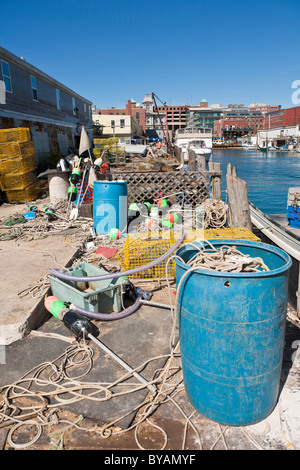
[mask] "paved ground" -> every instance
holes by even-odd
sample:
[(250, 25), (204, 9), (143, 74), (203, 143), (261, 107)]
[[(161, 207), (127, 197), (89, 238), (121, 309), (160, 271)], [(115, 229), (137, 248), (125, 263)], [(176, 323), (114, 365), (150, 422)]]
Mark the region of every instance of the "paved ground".
[[(0, 383), (3, 392), (12, 391), (11, 384), (19, 382), (27, 391), (30, 381), (18, 382), (24, 375), (41, 378), (50, 390), (41, 392), (42, 383), (33, 382), (30, 394), (19, 402), (2, 404), (6, 418), (0, 420), (0, 447), (6, 450), (20, 448), (42, 450), (63, 448), (67, 450), (102, 450), (104, 455), (114, 450), (134, 450), (147, 449), (158, 452), (162, 449), (173, 451), (187, 450), (194, 453), (200, 450), (240, 450), (300, 450), (300, 355), (297, 347), (300, 341), (299, 324), (291, 308), (288, 313), (285, 351), (281, 379), (281, 388), (278, 402), (272, 413), (262, 421), (254, 425), (243, 427), (230, 427), (214, 422), (196, 411), (187, 398), (183, 381), (179, 347), (170, 349), (170, 337), (174, 321), (169, 310), (143, 306), (137, 314), (119, 322), (101, 322), (99, 338), (133, 368), (138, 367), (138, 371), (148, 381), (155, 379), (159, 392), (153, 394), (137, 380), (126, 376), (124, 370), (111, 357), (92, 343), (88, 345), (90, 349), (80, 349), (71, 332), (62, 324), (52, 318), (27, 336), (22, 336), (43, 314), (42, 304), (43, 283), (38, 282), (47, 275), (49, 267), (64, 266), (77, 250), (75, 234), (69, 233), (38, 239), (18, 238), (10, 240), (0, 241), (1, 262), (5, 278), (1, 285), (2, 304), (1, 319), (1, 345)], [(153, 301), (169, 303), (168, 290), (164, 284), (152, 283), (149, 287), (153, 292)], [(11, 433), (17, 424), (18, 414), (24, 403), (30, 411), (28, 418), (36, 423), (28, 422)], [(1, 205), (0, 218), (2, 222), (9, 214), (24, 210), (25, 206)], [(60, 375), (67, 369), (67, 377)], [(41, 288), (30, 292), (37, 285)], [(83, 398), (88, 393), (89, 398)]]

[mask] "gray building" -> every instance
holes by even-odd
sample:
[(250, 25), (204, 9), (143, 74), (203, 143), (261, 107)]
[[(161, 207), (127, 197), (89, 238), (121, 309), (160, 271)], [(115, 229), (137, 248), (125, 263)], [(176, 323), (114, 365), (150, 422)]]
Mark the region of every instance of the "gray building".
[(30, 64), (24, 59), (18, 57), (0, 46), (0, 83), (2, 92), (0, 98), (0, 129), (23, 127), (30, 128), (39, 167), (44, 167), (51, 156), (67, 156), (70, 152), (69, 148), (78, 148), (82, 126), (86, 129), (91, 141), (93, 137), (92, 103), (56, 80)]
[[(144, 98), (142, 103), (142, 107), (146, 110), (146, 134), (147, 138), (159, 138), (163, 139), (165, 130), (166, 122), (166, 114), (160, 112), (160, 120), (157, 112), (154, 108), (154, 103), (151, 94), (146, 94)], [(161, 125), (161, 124), (163, 125), (163, 130)]]

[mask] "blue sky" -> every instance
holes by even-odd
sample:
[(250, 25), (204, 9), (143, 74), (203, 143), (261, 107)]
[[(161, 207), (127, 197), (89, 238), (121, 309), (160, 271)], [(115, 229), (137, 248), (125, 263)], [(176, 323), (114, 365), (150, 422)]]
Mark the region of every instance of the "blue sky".
[(292, 82), (300, 79), (300, 0), (245, 1), (193, 0), (123, 0), (89, 0), (85, 1), (69, 0), (14, 0), (14, 3), (2, 2), (1, 11), (0, 45), (50, 75), (91, 101), (98, 107), (125, 107), (128, 99), (134, 99), (141, 104), (145, 94), (154, 92), (160, 99), (170, 105), (197, 104), (204, 98), (210, 103), (219, 103), (226, 105), (231, 103), (248, 104), (255, 102), (271, 104), (280, 104), (285, 108), (292, 107)]

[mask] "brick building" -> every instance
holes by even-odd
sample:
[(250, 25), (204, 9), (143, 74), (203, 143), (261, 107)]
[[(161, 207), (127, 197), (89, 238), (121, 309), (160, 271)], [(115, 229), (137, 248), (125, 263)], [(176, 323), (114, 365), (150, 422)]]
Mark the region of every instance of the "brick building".
[(250, 111), (259, 111), (264, 114), (275, 111), (279, 111), (281, 109), (281, 105), (269, 105), (261, 103), (253, 103), (255, 104), (250, 104), (248, 107)]
[(264, 129), (271, 129), (285, 127), (295, 126), (300, 123), (300, 106), (291, 108), (283, 109), (267, 113), (266, 113), (264, 121)]
[(168, 129), (174, 133), (178, 129), (186, 127), (187, 121), (187, 115), (188, 105), (182, 105), (180, 106), (160, 106), (154, 107), (154, 112), (158, 113), (161, 115), (165, 115), (167, 120)]
[(249, 128), (249, 122), (247, 118), (240, 117), (236, 117), (232, 118), (228, 117), (227, 118), (223, 118), (216, 121), (214, 123), (213, 137), (222, 139), (224, 141), (235, 141), (239, 138), (246, 136), (253, 132), (253, 128)]

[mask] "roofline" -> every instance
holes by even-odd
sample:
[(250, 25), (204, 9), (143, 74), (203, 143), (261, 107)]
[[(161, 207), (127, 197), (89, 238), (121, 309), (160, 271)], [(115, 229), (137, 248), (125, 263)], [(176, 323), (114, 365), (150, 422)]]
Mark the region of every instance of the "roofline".
[(9, 60), (15, 63), (24, 69), (25, 69), (36, 75), (38, 75), (45, 80), (55, 85), (55, 86), (64, 90), (76, 97), (82, 100), (91, 105), (93, 104), (91, 101), (83, 97), (58, 81), (26, 61), (26, 60), (20, 58), (6, 49), (0, 46), (0, 54), (3, 54)]

